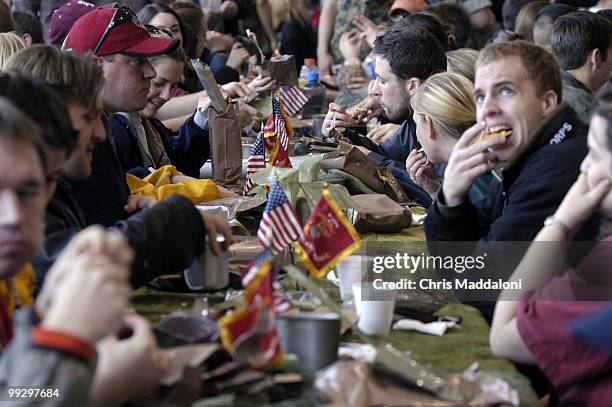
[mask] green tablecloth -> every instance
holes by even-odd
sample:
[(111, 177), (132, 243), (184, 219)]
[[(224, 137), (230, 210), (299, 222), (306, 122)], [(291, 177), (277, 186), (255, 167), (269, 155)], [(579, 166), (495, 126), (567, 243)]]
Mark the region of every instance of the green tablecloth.
[[(439, 368), (454, 371), (462, 371), (474, 362), (478, 362), (482, 368), (508, 381), (521, 395), (522, 405), (537, 405), (537, 398), (526, 378), (518, 373), (512, 363), (505, 359), (497, 357), (492, 354), (488, 344), (489, 330), (488, 324), (476, 309), (456, 302), (451, 301), (437, 312), (441, 315), (458, 316), (462, 318), (461, 328), (449, 330), (442, 338), (409, 331), (395, 331), (383, 338), (398, 349), (408, 351), (418, 360)], [(199, 298), (203, 294), (160, 292), (147, 287), (143, 287), (132, 293), (131, 302), (137, 312), (155, 322), (171, 312), (179, 310), (190, 311), (195, 299)], [(401, 242), (402, 248), (419, 253), (427, 250), (422, 226), (414, 226), (398, 234), (366, 234), (361, 237), (366, 244), (381, 242)], [(225, 292), (207, 294), (210, 303), (215, 303), (223, 300)], [(340, 298), (336, 288), (324, 281), (319, 281), (334, 298)], [(250, 400), (247, 405), (261, 405), (259, 401)], [(345, 339), (351, 340), (350, 335)]]

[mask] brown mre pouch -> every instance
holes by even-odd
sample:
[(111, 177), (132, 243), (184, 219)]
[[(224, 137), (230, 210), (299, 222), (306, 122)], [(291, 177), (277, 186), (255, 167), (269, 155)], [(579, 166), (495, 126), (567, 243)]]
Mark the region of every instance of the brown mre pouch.
[[(333, 168), (342, 170), (359, 179), (371, 189), (376, 192), (381, 194), (385, 193), (385, 189), (383, 181), (379, 177), (377, 171), (377, 166), (362, 152), (354, 146), (351, 146), (345, 156), (332, 159), (326, 159), (321, 161), (321, 168)], [(345, 155), (345, 150), (340, 152)]]
[(298, 86), (298, 81), (296, 63), (293, 55), (284, 55), (280, 57), (275, 57), (270, 60), (266, 60), (264, 64), (263, 76), (270, 76), (277, 81), (280, 86)]
[(383, 181), (386, 195), (392, 198), (397, 202), (402, 203), (408, 203), (410, 199), (404, 189), (394, 176), (389, 169), (379, 167), (377, 171), (379, 178)]
[(209, 117), (210, 140), (213, 172), (213, 177), (215, 181), (223, 185), (234, 185), (238, 180), (242, 171), (242, 155), (241, 132), (235, 102), (228, 105), (228, 111), (224, 114), (218, 114), (214, 109), (210, 108), (208, 113)]
[(369, 232), (378, 233), (397, 233), (410, 226), (412, 218), (410, 210), (401, 206), (386, 195), (378, 194), (363, 194), (351, 196), (355, 203), (355, 208), (349, 210), (349, 218), (358, 232), (363, 233)]

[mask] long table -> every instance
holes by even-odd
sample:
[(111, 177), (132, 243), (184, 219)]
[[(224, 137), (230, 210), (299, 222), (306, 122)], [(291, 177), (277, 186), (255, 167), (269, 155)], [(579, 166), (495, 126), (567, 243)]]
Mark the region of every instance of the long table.
[[(461, 371), (477, 361), (483, 370), (490, 372), (507, 381), (520, 393), (521, 405), (538, 405), (537, 397), (528, 380), (518, 372), (510, 361), (493, 355), (489, 346), (489, 326), (477, 309), (459, 303), (450, 298), (447, 303), (436, 314), (461, 317), (461, 328), (449, 330), (443, 337), (437, 337), (410, 331), (394, 331), (381, 339), (390, 343), (399, 350), (410, 351), (417, 360), (430, 364), (435, 367), (451, 371)], [(200, 298), (203, 294), (161, 292), (148, 287), (142, 287), (134, 292), (131, 297), (131, 302), (136, 311), (154, 322), (177, 310), (190, 311), (195, 299)], [(405, 242), (403, 246), (417, 254), (427, 250), (422, 226), (415, 225), (397, 234), (363, 234), (362, 239), (366, 244), (379, 242)], [(249, 398), (236, 405), (246, 405), (250, 406), (268, 404), (265, 399)], [(206, 294), (211, 304), (222, 301), (225, 296), (225, 291)], [(339, 298), (337, 290), (332, 284), (321, 282), (332, 297)], [(301, 403), (283, 405), (310, 405)]]

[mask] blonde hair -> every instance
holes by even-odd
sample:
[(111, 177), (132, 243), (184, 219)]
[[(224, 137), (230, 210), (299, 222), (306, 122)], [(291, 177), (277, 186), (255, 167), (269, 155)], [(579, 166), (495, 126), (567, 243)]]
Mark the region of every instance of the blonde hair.
[(268, 0), (271, 9), (272, 19), (274, 29), (276, 29), (283, 21), (294, 20), (303, 24), (308, 24), (308, 13), (301, 0)]
[(473, 83), (475, 78), (475, 66), (479, 51), (467, 48), (462, 48), (460, 49), (446, 52), (447, 64), (447, 72), (459, 74), (467, 78)]
[(410, 100), (412, 108), (416, 113), (429, 117), (437, 134), (444, 135), (457, 139), (470, 127), (476, 122), (476, 108), (473, 98), (473, 85), (468, 79), (458, 74), (445, 72), (431, 76), (418, 88), (416, 93)]
[(11, 32), (6, 33), (0, 33), (0, 70), (4, 69), (7, 61), (11, 56), (15, 54), (19, 51), (26, 48), (26, 44), (24, 42), (19, 36)]

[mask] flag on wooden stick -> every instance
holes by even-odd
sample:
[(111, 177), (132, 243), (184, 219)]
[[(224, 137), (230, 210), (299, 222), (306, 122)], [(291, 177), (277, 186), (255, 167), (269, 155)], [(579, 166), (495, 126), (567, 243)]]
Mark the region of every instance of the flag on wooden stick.
[(312, 275), (316, 277), (323, 277), (340, 260), (360, 247), (360, 239), (359, 235), (345, 215), (335, 202), (327, 187), (325, 187), (320, 198), (313, 209), (309, 217), (301, 235), (296, 245), (296, 250)]
[(267, 158), (267, 164), (271, 166), (283, 168), (292, 168), (292, 166), (288, 156), (286, 148), (283, 147), (282, 144), (277, 136), (275, 118), (274, 112), (269, 117), (264, 127), (264, 140), (265, 154)]
[(250, 155), (247, 162), (246, 175), (246, 183), (244, 189), (244, 193), (247, 193), (254, 185), (251, 176), (259, 171), (265, 169), (266, 165), (264, 151), (263, 132), (260, 132), (256, 139), (256, 140), (251, 149)]
[(271, 190), (268, 199), (258, 231), (258, 239), (263, 248), (271, 248), (272, 252), (276, 254), (292, 243), (293, 241), (297, 240), (301, 233), (302, 226), (293, 207), (287, 198), (278, 181), (276, 181)]
[[(270, 251), (264, 251), (255, 261), (250, 264), (247, 271), (243, 277), (243, 284), (245, 288), (245, 302), (244, 306), (235, 311), (229, 313), (218, 321), (222, 344), (230, 353), (235, 354), (241, 363), (247, 363), (256, 368), (263, 368), (281, 361), (283, 356), (279, 338), (276, 328), (274, 314), (274, 305), (275, 296), (272, 283), (272, 257)], [(249, 279), (245, 282), (247, 275)]]

